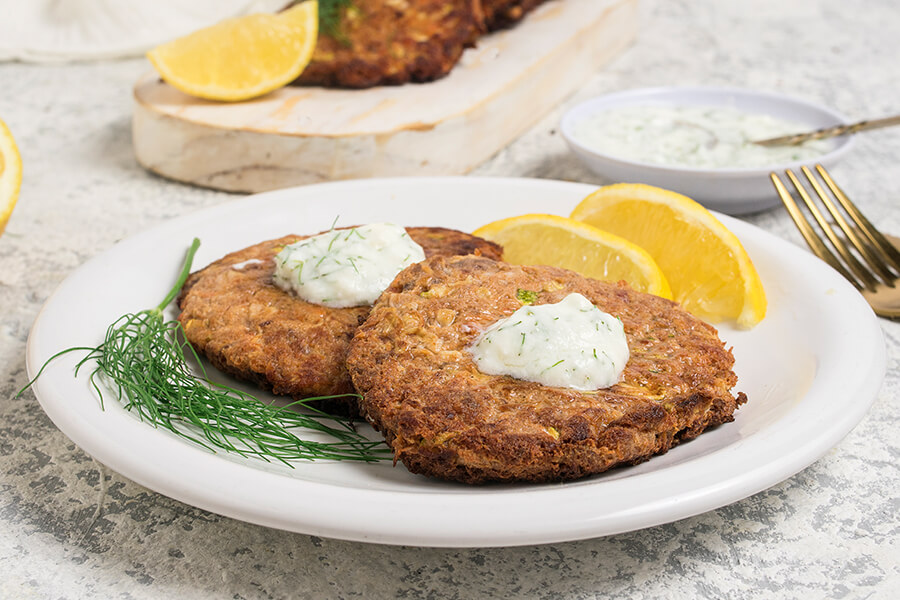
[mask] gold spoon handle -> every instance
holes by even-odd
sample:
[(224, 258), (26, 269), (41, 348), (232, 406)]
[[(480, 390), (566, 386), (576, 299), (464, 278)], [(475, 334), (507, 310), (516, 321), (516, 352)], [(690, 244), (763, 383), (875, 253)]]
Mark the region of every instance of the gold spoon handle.
[(866, 120), (852, 124), (835, 126), (805, 133), (795, 134), (762, 140), (753, 142), (763, 146), (796, 145), (809, 140), (822, 139), (856, 133), (860, 131), (886, 127), (900, 125), (900, 115), (890, 117)]

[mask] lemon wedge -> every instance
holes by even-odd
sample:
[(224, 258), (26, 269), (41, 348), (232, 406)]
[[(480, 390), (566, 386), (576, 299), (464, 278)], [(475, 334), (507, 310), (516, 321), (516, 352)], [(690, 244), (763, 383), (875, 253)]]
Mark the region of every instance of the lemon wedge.
[(224, 101), (238, 101), (260, 96), (283, 86), (297, 78), (310, 61), (316, 44), (318, 25), (318, 5), (316, 0), (309, 0), (278, 14), (255, 14), (229, 19), (159, 46), (149, 51), (147, 57), (164, 81), (183, 92), (201, 98)]
[(712, 322), (732, 320), (740, 327), (749, 328), (761, 321), (766, 314), (767, 302), (760, 278), (750, 258), (737, 237), (706, 209), (690, 198), (674, 192), (643, 184), (617, 184), (603, 187), (586, 197), (571, 213), (572, 218), (612, 232), (644, 248), (655, 260), (671, 285), (674, 298), (693, 314)]
[(21, 184), (22, 172), (22, 163), (17, 147), (10, 131), (4, 122), (0, 119), (0, 234), (2, 234), (16, 204)]
[(496, 221), (483, 226), (475, 231), (474, 235), (502, 244), (504, 261), (514, 264), (535, 265), (547, 265), (565, 268), (592, 278), (610, 281), (625, 280), (635, 289), (671, 299), (671, 291), (665, 277), (650, 255), (638, 246), (620, 237), (568, 218), (546, 214), (529, 214)]

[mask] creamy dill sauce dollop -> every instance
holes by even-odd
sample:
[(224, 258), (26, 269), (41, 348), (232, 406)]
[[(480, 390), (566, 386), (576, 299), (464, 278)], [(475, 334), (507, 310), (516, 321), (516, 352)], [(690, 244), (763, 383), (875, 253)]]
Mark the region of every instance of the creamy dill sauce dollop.
[(377, 223), (348, 229), (334, 230), (298, 241), (283, 248), (275, 257), (274, 282), (279, 288), (296, 293), (299, 297), (311, 303), (332, 307), (352, 307), (372, 304), (400, 271), (411, 264), (424, 260), (425, 255), (421, 246), (412, 240), (404, 228), (390, 223)]
[(574, 293), (557, 303), (534, 306), (525, 305), (508, 317), (494, 323), (483, 332), (469, 348), (479, 370), (490, 375), (506, 375), (551, 386), (572, 388), (587, 391), (608, 387), (619, 382), (630, 354), (622, 322), (617, 318), (600, 310), (582, 295)]
[(726, 107), (695, 107), (634, 106), (608, 109), (574, 123), (572, 136), (584, 145), (601, 153), (619, 158), (658, 165), (698, 168), (753, 168), (806, 159), (827, 153), (831, 148), (830, 142), (825, 140), (813, 140), (797, 146), (761, 146), (751, 142), (810, 130), (809, 126), (759, 114), (753, 114)]

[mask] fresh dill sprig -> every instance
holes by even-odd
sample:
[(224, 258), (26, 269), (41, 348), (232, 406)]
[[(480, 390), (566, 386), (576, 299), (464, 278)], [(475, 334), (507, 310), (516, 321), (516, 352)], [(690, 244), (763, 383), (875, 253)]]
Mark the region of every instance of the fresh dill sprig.
[[(189, 274), (192, 261), (200, 242), (196, 238), (187, 253), (184, 265), (174, 287), (157, 307), (122, 316), (108, 327), (103, 343), (95, 347), (75, 347), (58, 352), (47, 360), (35, 376), (17, 395), (24, 393), (38, 378), (51, 361), (69, 352), (86, 351), (87, 355), (76, 364), (75, 375), (88, 363), (96, 362), (89, 380), (103, 403), (102, 381), (124, 407), (155, 427), (161, 427), (213, 451), (217, 449), (270, 461), (279, 461), (292, 467), (290, 460), (334, 459), (372, 462), (390, 458), (390, 451), (383, 442), (369, 440), (356, 431), (351, 421), (341, 420), (309, 406), (310, 402), (327, 398), (307, 398), (282, 406), (269, 405), (242, 391), (212, 382), (208, 379), (196, 352), (186, 339), (180, 321), (164, 319), (163, 311), (179, 292)], [(297, 429), (313, 431), (330, 436), (334, 441), (320, 442), (303, 439), (293, 432)], [(201, 373), (199, 377), (189, 368), (188, 356), (200, 364)]]
[[(345, 11), (354, 4), (354, 0), (318, 0), (318, 27), (319, 33), (332, 38), (344, 45), (349, 45), (349, 40), (341, 30), (341, 24)], [(284, 10), (307, 0), (293, 0), (286, 5), (282, 10)]]
[(328, 36), (345, 45), (349, 44), (349, 41), (341, 30), (341, 22), (344, 12), (353, 5), (354, 0), (319, 0), (318, 12), (319, 18), (319, 29), (321, 33)]

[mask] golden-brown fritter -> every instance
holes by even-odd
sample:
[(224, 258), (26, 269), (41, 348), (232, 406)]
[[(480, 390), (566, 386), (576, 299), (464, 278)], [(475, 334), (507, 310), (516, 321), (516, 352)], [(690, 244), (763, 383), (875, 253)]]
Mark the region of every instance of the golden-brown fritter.
[[(592, 280), (563, 269), (541, 266), (514, 266), (477, 257), (435, 257), (404, 269), (379, 299), (352, 341), (347, 363), (365, 418), (384, 435), (397, 458), (412, 472), (467, 483), (494, 481), (561, 481), (599, 473), (617, 465), (638, 463), (696, 436), (709, 427), (733, 420), (733, 412), (747, 399), (743, 393), (733, 396), (730, 391), (736, 383), (731, 352), (726, 350), (715, 329), (686, 312), (674, 302), (632, 290), (629, 286)], [(467, 349), (486, 327), (522, 307), (520, 289), (538, 292), (535, 304), (556, 303), (575, 291), (622, 320), (631, 353), (621, 383), (593, 392), (551, 386), (480, 372)]]
[(485, 26), (488, 31), (493, 31), (512, 26), (523, 18), (523, 16), (547, 0), (481, 0)]
[[(293, 235), (263, 242), (233, 253), (190, 275), (178, 299), (181, 312), (179, 319), (191, 344), (217, 368), (238, 378), (250, 381), (276, 394), (300, 398), (352, 393), (353, 388), (345, 367), (345, 359), (352, 336), (368, 314), (370, 307), (332, 308), (309, 303), (279, 288), (273, 283), (274, 257), (284, 246), (309, 236)], [(407, 227), (411, 238), (423, 247), (426, 256), (464, 254), (477, 254), (494, 259), (500, 259), (501, 250), (498, 245), (462, 232), (441, 228)], [(356, 403), (354, 398), (343, 398), (321, 403), (319, 407), (339, 414), (356, 415)]]
[(333, 87), (364, 88), (375, 86), (431, 81), (447, 74), (459, 59), (465, 47), (471, 46), (484, 27), (480, 0), (354, 0), (342, 13), (335, 37), (321, 33), (311, 62), (295, 83)]

